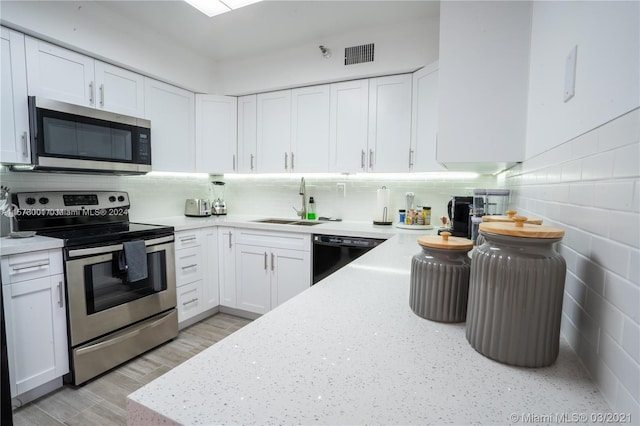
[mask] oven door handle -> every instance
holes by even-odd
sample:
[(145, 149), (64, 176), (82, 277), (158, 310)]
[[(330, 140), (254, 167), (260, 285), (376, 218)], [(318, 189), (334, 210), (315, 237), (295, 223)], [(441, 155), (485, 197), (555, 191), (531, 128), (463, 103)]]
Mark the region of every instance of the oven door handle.
[[(68, 257), (71, 258), (83, 256), (100, 254), (114, 252), (123, 250), (123, 244), (116, 244), (112, 245), (88, 248), (74, 249), (68, 251)], [(174, 235), (148, 240), (144, 240), (146, 246), (149, 247), (150, 246), (174, 241)]]

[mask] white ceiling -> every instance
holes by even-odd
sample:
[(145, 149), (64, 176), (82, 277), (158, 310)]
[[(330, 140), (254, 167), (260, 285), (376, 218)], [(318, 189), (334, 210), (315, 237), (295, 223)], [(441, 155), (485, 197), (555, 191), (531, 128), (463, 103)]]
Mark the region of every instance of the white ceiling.
[(295, 0), (282, 1), (270, 0), (209, 18), (181, 0), (160, 0), (116, 1), (98, 1), (104, 7), (115, 13), (123, 15), (193, 51), (216, 60), (230, 60), (246, 56), (258, 55), (281, 49), (315, 41), (321, 42), (323, 38), (373, 27), (439, 16), (439, 0), (388, 1), (356, 1), (334, 0), (299, 1)]

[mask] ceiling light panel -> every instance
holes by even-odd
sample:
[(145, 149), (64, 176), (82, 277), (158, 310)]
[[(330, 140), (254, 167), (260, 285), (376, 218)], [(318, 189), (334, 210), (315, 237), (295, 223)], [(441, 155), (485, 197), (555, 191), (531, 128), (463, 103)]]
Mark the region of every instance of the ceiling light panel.
[(183, 0), (186, 2), (208, 16), (211, 17), (258, 2), (263, 0)]

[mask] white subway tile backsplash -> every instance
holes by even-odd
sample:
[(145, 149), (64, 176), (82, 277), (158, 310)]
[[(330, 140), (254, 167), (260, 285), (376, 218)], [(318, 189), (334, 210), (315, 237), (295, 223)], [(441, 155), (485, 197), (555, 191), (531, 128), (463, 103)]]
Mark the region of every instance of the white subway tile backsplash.
[(592, 235), (589, 233), (579, 229), (571, 227), (562, 227), (565, 231), (565, 235), (563, 241), (567, 246), (584, 257), (590, 256), (591, 245), (591, 241)]
[(568, 162), (561, 165), (562, 169), (561, 170), (561, 182), (572, 182), (579, 181), (582, 177), (582, 160), (574, 160), (569, 162)]
[(594, 206), (594, 187), (593, 183), (573, 183), (569, 185), (569, 197), (567, 201), (571, 204), (581, 206)]
[(632, 397), (630, 393), (623, 386), (619, 384), (615, 402), (611, 404), (612, 410), (619, 413), (627, 413), (631, 415), (629, 424), (640, 424), (640, 403)]
[(603, 294), (605, 275), (605, 271), (599, 266), (586, 257), (579, 255), (576, 260), (576, 269), (574, 272), (577, 277), (589, 288), (598, 294)]
[(640, 143), (634, 143), (634, 144), (618, 149), (614, 150), (613, 171), (613, 177), (619, 178), (632, 177), (637, 177), (640, 173)]
[(594, 183), (593, 202), (593, 206), (613, 210), (632, 211), (633, 196), (635, 183), (631, 180), (622, 180), (624, 181), (601, 182)]
[(627, 145), (640, 142), (640, 109), (636, 109), (606, 124), (597, 129), (598, 137), (598, 145), (599, 151), (605, 151)]
[(596, 155), (587, 157), (582, 160), (582, 179), (585, 180), (607, 179), (613, 177), (613, 168), (615, 156), (613, 152), (604, 152)]
[(640, 212), (640, 180), (636, 179), (634, 182), (634, 186), (633, 191), (631, 195), (632, 201), (631, 206), (631, 210), (635, 212)]
[(591, 252), (590, 259), (600, 265), (602, 268), (612, 272), (621, 276), (625, 276), (628, 270), (629, 264), (629, 256), (628, 247), (622, 244), (603, 238), (597, 236), (593, 236), (591, 244)]
[(636, 285), (640, 286), (640, 250), (635, 249), (631, 249), (629, 253), (629, 270), (626, 276), (628, 280)]
[(640, 323), (640, 287), (613, 273), (607, 272), (606, 274), (604, 292), (603, 296), (607, 300), (629, 318), (637, 323)]
[(572, 272), (567, 272), (565, 280), (565, 293), (571, 296), (574, 300), (577, 305), (584, 306), (586, 298), (587, 288), (584, 283), (579, 280)]
[(612, 371), (620, 382), (635, 400), (640, 400), (640, 366), (606, 333), (602, 333), (598, 353), (603, 361)]
[(622, 346), (627, 353), (638, 363), (640, 363), (640, 327), (637, 322), (635, 322), (627, 318), (624, 322), (622, 336)]
[(640, 248), (640, 222), (636, 213), (618, 212), (610, 212), (609, 235), (612, 240), (622, 243), (635, 248)]
[(598, 153), (598, 136), (597, 132), (590, 132), (580, 136), (576, 138), (571, 141), (572, 153), (572, 158), (577, 159)]

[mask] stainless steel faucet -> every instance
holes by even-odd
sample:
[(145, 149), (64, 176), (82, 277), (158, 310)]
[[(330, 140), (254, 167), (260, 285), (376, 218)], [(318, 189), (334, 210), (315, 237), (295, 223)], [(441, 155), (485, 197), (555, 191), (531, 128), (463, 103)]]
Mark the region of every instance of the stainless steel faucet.
[(302, 197), (302, 208), (299, 210), (294, 207), (293, 208), (296, 212), (298, 216), (300, 216), (303, 220), (307, 218), (307, 214), (306, 193), (306, 186), (304, 177), (302, 177), (301, 180), (300, 184), (299, 193)]

